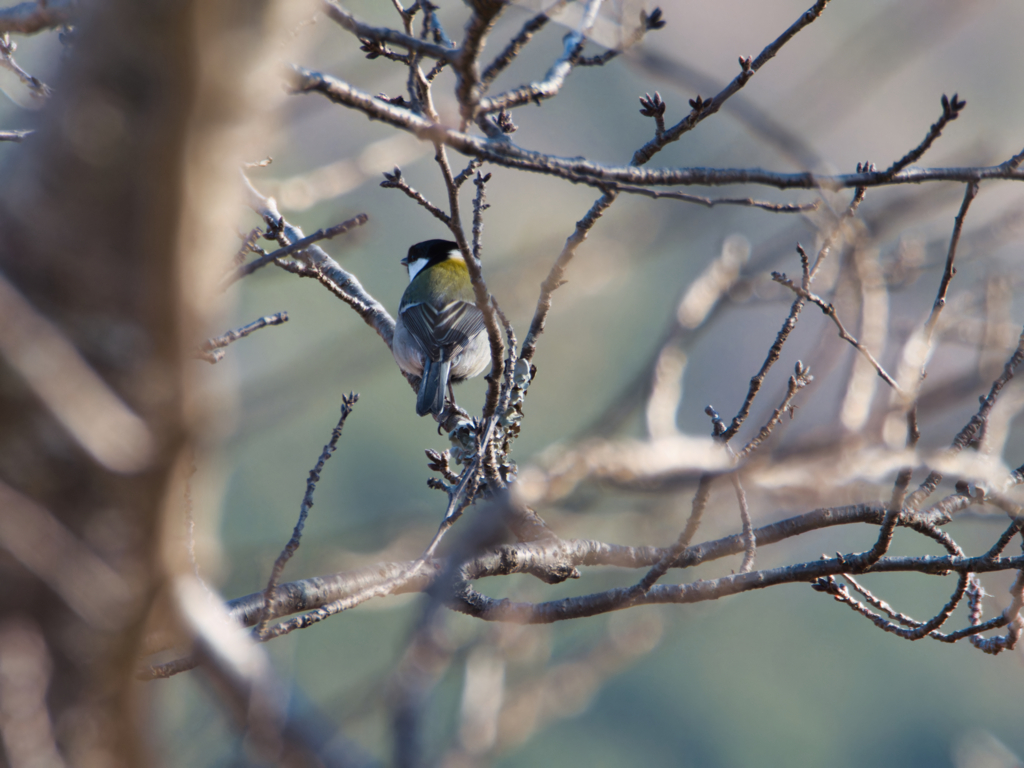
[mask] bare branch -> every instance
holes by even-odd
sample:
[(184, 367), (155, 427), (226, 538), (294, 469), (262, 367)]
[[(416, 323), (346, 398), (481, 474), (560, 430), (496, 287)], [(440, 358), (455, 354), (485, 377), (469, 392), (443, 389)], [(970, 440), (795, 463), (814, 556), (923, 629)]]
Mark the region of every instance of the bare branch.
[[(558, 545), (540, 544), (519, 544), (516, 558), (501, 551), (478, 557), (463, 566), (463, 581), (457, 585), (454, 609), (487, 621), (504, 621), (528, 624), (543, 624), (592, 616), (639, 605), (697, 603), (786, 583), (812, 582), (823, 577), (840, 575), (849, 568), (849, 561), (844, 556), (677, 585), (653, 585), (646, 592), (634, 587), (616, 588), (593, 594), (542, 603), (517, 602), (488, 598), (470, 587), (470, 581), (488, 576), (527, 572), (538, 567), (537, 557)], [(1024, 566), (1024, 556), (987, 561), (980, 557), (971, 558), (948, 556), (890, 557), (880, 559), (869, 571), (889, 573), (910, 572), (944, 575), (952, 571), (962, 574), (1018, 569)]]
[(605, 192), (592, 206), (585, 216), (577, 222), (574, 232), (567, 240), (541, 287), (541, 292), (531, 324), (520, 353), (520, 358), (528, 363), (532, 360), (538, 338), (544, 329), (548, 312), (551, 307), (551, 297), (554, 291), (563, 284), (563, 276), (578, 247), (586, 238), (591, 228), (616, 199), (615, 192)]
[(263, 614), (255, 630), (255, 636), (261, 640), (266, 637), (269, 621), (275, 616), (273, 599), (276, 587), (284, 568), (299, 547), (307, 516), (313, 505), (313, 498), (320, 475), (326, 462), (335, 451), (345, 423), (359, 397), (358, 393), (351, 393), (342, 399), (341, 414), (338, 422), (333, 430), (329, 441), (325, 446), (314, 468), (310, 471), (305, 495), (300, 506), (299, 516), (290, 539), (274, 563), (264, 594), (264, 607)]
[(425, 40), (384, 27), (375, 27), (359, 21), (351, 14), (332, 0), (323, 0), (322, 9), (327, 16), (360, 39), (365, 39), (389, 43), (403, 47), (413, 53), (433, 59), (455, 60), (460, 52), (441, 45), (431, 43)]
[(513, 38), (502, 52), (491, 64), (486, 67), (480, 77), (480, 84), (485, 89), (489, 87), (501, 72), (507, 68), (536, 33), (542, 29), (550, 19), (550, 14), (555, 13), (566, 4), (567, 0), (559, 0), (545, 12), (539, 13), (524, 24), (520, 32)]
[(826, 301), (812, 292), (804, 290), (801, 286), (797, 285), (783, 273), (772, 272), (772, 279), (777, 283), (785, 286), (802, 298), (818, 306), (826, 316), (830, 318), (838, 329), (840, 338), (849, 343), (862, 354), (867, 361), (874, 367), (879, 377), (883, 380), (898, 393), (903, 393), (897, 382), (883, 367), (870, 351), (853, 336), (847, 330), (839, 318), (834, 305)]
[(955, 272), (953, 264), (963, 225), (967, 212), (978, 191), (978, 183), (971, 183), (966, 186), (963, 200), (955, 220), (947, 255), (945, 266), (937, 295), (925, 327), (926, 339), (929, 345), (940, 313), (946, 303), (946, 297), (950, 283)]
[(312, 234), (270, 253), (264, 254), (250, 263), (240, 266), (224, 278), (221, 283), (222, 291), (241, 278), (251, 274), (265, 265), (303, 250), (320, 240), (331, 239), (367, 222), (368, 215), (361, 213), (356, 216), (344, 222), (326, 229), (320, 229)]
[[(508, 546), (479, 555), (472, 555), (461, 567), (465, 577), (471, 579), (513, 573), (529, 573), (541, 577), (555, 567), (562, 569), (578, 566), (654, 567), (661, 576), (669, 568), (686, 568), (749, 551), (749, 536), (743, 532), (680, 550), (615, 545), (595, 541), (542, 538), (532, 543)], [(401, 592), (425, 590), (447, 567), (444, 562), (422, 559), (412, 562), (380, 564), (353, 571), (277, 586), (272, 597), (276, 615), (304, 611), (308, 612), (268, 629), (265, 640), (308, 626), (372, 598)], [(758, 572), (754, 578), (736, 581), (735, 577), (666, 588), (654, 586), (645, 597), (639, 597), (638, 586), (531, 607), (527, 621), (538, 622), (566, 619), (655, 602), (696, 602), (781, 583), (849, 575), (855, 556), (839, 556), (835, 558)], [(899, 514), (897, 523), (939, 540), (950, 554), (946, 557), (884, 558), (866, 570), (872, 572), (915, 572), (938, 575), (1020, 569), (1024, 558), (968, 557), (942, 532), (921, 520), (924, 515)], [(880, 525), (888, 514), (885, 506), (859, 504), (845, 507), (824, 508), (759, 528), (751, 532), (758, 545), (765, 546), (827, 527), (854, 524)], [(262, 591), (227, 603), (233, 618), (244, 626), (257, 625), (263, 613), (266, 596)], [(1002, 618), (947, 635), (932, 633), (934, 638), (949, 642), (1006, 625), (1010, 620), (1006, 614)], [(180, 660), (146, 670), (142, 677), (168, 676), (192, 667), (190, 660)], [(509, 615), (493, 613), (488, 620), (523, 620), (520, 605)], [(465, 605), (456, 608), (476, 614), (478, 608), (476, 592), (470, 591), (472, 610)], [(460, 599), (465, 600), (467, 584), (458, 585)], [(1007, 539), (1020, 532), (1016, 526)], [(696, 528), (692, 518), (688, 528)]]
[(790, 376), (786, 393), (781, 403), (774, 411), (768, 422), (761, 428), (756, 436), (742, 449), (737, 454), (737, 460), (741, 460), (751, 455), (771, 434), (775, 427), (786, 413), (792, 413), (794, 409), (792, 402), (798, 392), (809, 384), (814, 378), (810, 373), (810, 369), (798, 360), (795, 366), (794, 375)]
[(1024, 528), (1024, 516), (1017, 516), (1010, 525), (985, 554), (985, 557), (991, 559), (999, 556), (1012, 539), (1015, 536), (1021, 533)]
[(5, 33), (31, 34), (75, 23), (78, 19), (80, 3), (75, 0), (48, 0), (44, 2), (23, 2), (7, 8), (0, 9), (0, 34)]
[[(480, 258), (481, 248), (480, 239), (483, 226), (483, 212), (488, 206), (485, 202), (485, 184), (490, 178), (490, 173), (485, 176), (478, 173), (474, 180), (477, 191), (474, 200), (473, 233), (473, 244), (471, 258), (467, 260), (476, 298), (477, 305), (483, 313), (488, 332), (492, 364), (489, 376), (487, 396), (482, 415), (484, 421), (490, 420), (494, 415), (497, 408), (504, 368), (505, 349), (491, 297), (483, 278)], [(483, 443), (482, 450), (489, 453), (489, 443)]]
[[(912, 478), (913, 468), (908, 466), (901, 469), (894, 484), (889, 506), (890, 512), (898, 512), (903, 510), (909, 484)], [(920, 437), (917, 421), (917, 407), (915, 403), (907, 412), (907, 440), (906, 445), (909, 450), (915, 449)]]
[[(1002, 389), (1014, 376), (1017, 368), (1024, 359), (1024, 331), (1022, 331), (1015, 352), (1005, 364), (1003, 372), (993, 383), (988, 394), (980, 399), (981, 404), (977, 412), (955, 437), (948, 452), (952, 455), (959, 453), (971, 442), (986, 423)], [(909, 496), (905, 506), (914, 511), (935, 490), (942, 479), (942, 474), (936, 471), (932, 471), (918, 489)]]
[(229, 331), (220, 336), (211, 338), (202, 343), (196, 355), (200, 359), (213, 363), (219, 362), (224, 356), (223, 348), (236, 341), (249, 335), (257, 330), (270, 326), (279, 325), (288, 321), (288, 316), (286, 312), (280, 312), (275, 314), (262, 317), (253, 322), (234, 330)]
[[(352, 307), (378, 334), (390, 349), (394, 333), (395, 321), (383, 306), (366, 291), (355, 276), (347, 272), (323, 250), (314, 244), (294, 255), (302, 261), (302, 265), (295, 265), (284, 262), (277, 263), (280, 267), (303, 276), (316, 278), (333, 293)], [(268, 231), (277, 232), (279, 242), (286, 246), (305, 237), (301, 229), (287, 222), (279, 212), (273, 199), (261, 195), (243, 175), (248, 205), (267, 222)]]
[(473, 10), (473, 14), (466, 26), (464, 39), (455, 68), (458, 75), (458, 81), (455, 90), (463, 120), (462, 130), (475, 119), (479, 111), (478, 105), (483, 88), (479, 68), (479, 59), (485, 44), (486, 38), (504, 7), (500, 0), (471, 0), (467, 3)]
[(330, 76), (295, 66), (292, 87), (297, 93), (319, 92), (334, 102), (359, 110), (372, 119), (377, 119), (414, 134), (422, 139), (443, 143), (464, 154), (506, 167), (550, 175), (602, 189), (613, 183), (641, 186), (719, 186), (739, 184), (754, 184), (784, 189), (823, 189), (835, 191), (846, 188), (864, 188), (943, 181), (976, 182), (992, 179), (1024, 181), (1024, 170), (1009, 161), (1000, 165), (980, 167), (908, 168), (890, 177), (874, 169), (847, 174), (779, 173), (753, 168), (735, 169), (689, 168), (647, 170), (633, 165), (623, 167), (605, 166), (582, 159), (567, 159), (519, 148), (509, 142), (497, 142), (464, 133), (427, 120), (409, 111), (380, 100)]
[(480, 99), (477, 110), (484, 115), (505, 109), (509, 109), (529, 103), (539, 103), (543, 100), (551, 98), (558, 94), (566, 79), (576, 64), (585, 44), (585, 38), (581, 35), (570, 33), (564, 40), (562, 55), (549, 70), (543, 80), (527, 84), (494, 97)]
[[(883, 601), (876, 598), (869, 592), (851, 579), (851, 583), (871, 602), (887, 613), (894, 614), (898, 623), (890, 621), (875, 613), (850, 596), (845, 586), (841, 585), (831, 576), (817, 580), (813, 586), (816, 590), (830, 594), (838, 601), (846, 604), (862, 615), (870, 619), (881, 629), (904, 639), (916, 640), (932, 633), (946, 621), (965, 594), (970, 576), (969, 572), (961, 572), (956, 590), (947, 603), (933, 618), (926, 622), (918, 622), (894, 611)], [(934, 633), (937, 637), (941, 638), (940, 633)], [(902, 624), (910, 626), (898, 626)]]
[(690, 515), (684, 529), (675, 543), (634, 587), (633, 591), (640, 595), (649, 594), (654, 585), (671, 567), (689, 545), (696, 533), (707, 505), (714, 477), (709, 474), (703, 474), (700, 479), (693, 501)]
[[(414, 578), (406, 581), (399, 578), (413, 570), (418, 560), (394, 563), (383, 563), (346, 572), (283, 584), (276, 588), (273, 598), (277, 615), (312, 610), (330, 603), (353, 598), (368, 591), (390, 594), (425, 590), (435, 576), (445, 568), (444, 561), (426, 561)], [(884, 518), (886, 510), (882, 505), (857, 504), (851, 506), (823, 508), (761, 527), (753, 531), (759, 546), (767, 546), (817, 530), (842, 525), (861, 524), (878, 525)], [(611, 566), (625, 568), (651, 567), (660, 563), (669, 550), (653, 547), (632, 547), (587, 540), (558, 540), (557, 555), (551, 562), (568, 560), (578, 566)], [(670, 564), (670, 568), (688, 568), (745, 552), (746, 545), (742, 533), (685, 548)], [(227, 604), (233, 618), (243, 626), (256, 626), (263, 612), (264, 591), (231, 600)], [(917, 528), (916, 518), (904, 515), (899, 518), (899, 525)], [(503, 550), (513, 560), (518, 559), (520, 550), (514, 546)], [(998, 564), (1006, 561), (989, 558)]]
[(577, 59), (576, 64), (577, 67), (582, 67), (603, 66), (616, 58), (622, 53), (620, 50), (610, 49), (601, 54), (590, 57), (586, 57), (582, 56)]
[(1011, 603), (999, 618), (1005, 621), (1004, 626), (1009, 623), (1010, 627), (1005, 636), (986, 639), (982, 639), (973, 634), (970, 640), (973, 646), (986, 653), (995, 655), (1006, 649), (1013, 649), (1020, 637), (1024, 623), (1021, 618), (1020, 612), (1024, 603), (1024, 571), (1020, 571), (1014, 583), (1009, 590), (1012, 597)]
[[(795, 327), (805, 302), (804, 297), (798, 296), (791, 306), (790, 311), (758, 372), (750, 381), (747, 394), (742, 405), (723, 436), (726, 443), (733, 438), (742, 426), (749, 414), (750, 408), (771, 368), (781, 355), (782, 349), (792, 331)], [(802, 284), (805, 289), (809, 288), (815, 276), (840, 235), (847, 220), (853, 217), (864, 197), (864, 188), (858, 188), (846, 210), (826, 237), (812, 265), (802, 247), (798, 245), (797, 249), (800, 255), (804, 274)]]
[(632, 165), (642, 166), (667, 144), (675, 141), (706, 118), (720, 110), (726, 101), (742, 88), (761, 67), (777, 54), (780, 49), (801, 30), (819, 17), (829, 0), (816, 0), (818, 1), (781, 35), (763, 50), (755, 60), (741, 59), (741, 73), (722, 91), (709, 101), (703, 101), (698, 97), (690, 114), (676, 125), (662, 132), (634, 154)]
[(920, 626), (921, 622), (914, 619), (893, 609), (887, 602), (875, 596), (863, 586), (850, 574), (843, 574), (842, 578), (846, 580), (854, 590), (863, 596), (870, 605), (883, 612), (891, 618), (904, 626), (913, 627)]
[(454, 177), (455, 186), (460, 188), (466, 181), (473, 177), (477, 170), (483, 165), (483, 161), (476, 158), (472, 158), (465, 168), (459, 174)]
[(748, 198), (713, 198), (674, 191), (655, 190), (634, 186), (615, 183), (610, 183), (607, 188), (615, 191), (658, 199), (670, 199), (693, 203), (709, 208), (713, 208), (718, 205), (735, 205), (756, 208), (772, 212), (785, 213), (803, 213), (817, 210), (820, 206), (820, 201), (815, 201), (811, 203), (775, 203)]
[(420, 193), (405, 182), (400, 168), (396, 167), (392, 173), (384, 173), (385, 181), (380, 183), (380, 187), (398, 189), (415, 201), (449, 228), (451, 225), (451, 217), (428, 200)]
[(32, 95), (38, 99), (47, 99), (52, 93), (52, 89), (36, 77), (27, 72), (17, 64), (13, 57), (17, 45), (10, 40), (8, 33), (2, 33), (0, 37), (0, 66), (16, 75), (24, 85), (31, 91)]
[(740, 573), (750, 572), (754, 567), (756, 555), (756, 537), (753, 531), (746, 494), (737, 471), (731, 477), (737, 497), (742, 528), (742, 534), (745, 545), (744, 557), (740, 569)]
[(924, 140), (916, 147), (894, 163), (883, 173), (887, 176), (891, 176), (920, 159), (938, 137), (947, 124), (958, 117), (960, 112), (966, 106), (966, 101), (958, 100), (957, 94), (953, 94), (952, 101), (943, 95), (941, 101), (943, 109), (943, 113), (939, 120), (931, 126), (929, 131)]

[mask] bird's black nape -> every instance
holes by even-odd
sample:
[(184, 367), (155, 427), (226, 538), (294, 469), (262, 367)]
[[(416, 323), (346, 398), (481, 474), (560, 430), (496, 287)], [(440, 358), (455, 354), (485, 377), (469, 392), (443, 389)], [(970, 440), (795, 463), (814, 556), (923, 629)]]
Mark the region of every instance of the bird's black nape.
[(407, 266), (411, 263), (421, 259), (426, 259), (429, 265), (442, 261), (453, 251), (458, 251), (458, 244), (452, 241), (436, 239), (417, 243), (410, 247), (408, 254), (401, 263)]

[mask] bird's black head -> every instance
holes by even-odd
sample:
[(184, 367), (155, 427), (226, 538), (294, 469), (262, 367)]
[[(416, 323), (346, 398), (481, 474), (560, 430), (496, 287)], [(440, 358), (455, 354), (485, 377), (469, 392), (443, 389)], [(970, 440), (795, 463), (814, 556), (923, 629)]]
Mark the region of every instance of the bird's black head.
[(407, 267), (417, 262), (424, 261), (421, 267), (432, 265), (446, 259), (452, 251), (458, 251), (458, 244), (451, 241), (435, 239), (418, 243), (410, 247), (408, 255), (400, 262)]

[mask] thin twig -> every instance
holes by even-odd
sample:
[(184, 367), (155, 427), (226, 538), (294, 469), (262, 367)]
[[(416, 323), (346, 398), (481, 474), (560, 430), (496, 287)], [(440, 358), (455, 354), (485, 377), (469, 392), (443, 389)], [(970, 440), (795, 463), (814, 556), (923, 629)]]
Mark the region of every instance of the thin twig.
[(257, 243), (264, 233), (259, 227), (253, 227), (247, 235), (243, 235), (239, 231), (239, 238), (242, 241), (232, 260), (232, 266), (236, 268), (242, 266), (245, 262), (248, 253), (255, 253), (259, 256), (265, 255), (266, 251), (261, 247)]
[[(978, 183), (971, 183), (966, 186), (963, 200), (955, 220), (940, 285), (929, 316), (922, 329), (923, 341), (922, 348), (919, 353), (921, 361), (921, 369), (917, 383), (918, 388), (926, 375), (926, 365), (931, 353), (935, 330), (940, 314), (946, 303), (947, 292), (955, 271), (954, 261), (965, 218), (971, 204), (978, 191)], [(909, 498), (910, 509), (916, 509), (934, 491), (941, 479), (941, 474), (931, 471), (927, 478)], [(916, 398), (912, 407), (916, 407)]]
[[(488, 389), (482, 419), (486, 421), (492, 417), (497, 408), (504, 368), (505, 351), (490, 295), (482, 279), (481, 252), (481, 237), (483, 225), (483, 213), (489, 206), (485, 201), (485, 184), (491, 179), (491, 174), (484, 175), (477, 173), (474, 182), (477, 191), (474, 198), (472, 234), (473, 238), (471, 258), (473, 266), (470, 271), (476, 295), (477, 305), (484, 314), (488, 328), (492, 365), (488, 383)], [(491, 327), (492, 323), (494, 327), (493, 334)]]
[(732, 205), (756, 208), (772, 212), (783, 213), (804, 213), (817, 210), (820, 206), (820, 200), (812, 203), (776, 203), (750, 198), (714, 198), (674, 191), (660, 190), (655, 190), (629, 185), (613, 183), (606, 186), (610, 189), (629, 194), (633, 194), (655, 199), (670, 199), (697, 204), (709, 208), (713, 208), (719, 205)]
[(418, 0), (411, 5), (410, 9), (405, 9), (401, 4), (400, 0), (391, 0), (402, 21), (406, 34), (411, 35), (412, 31), (412, 24), (415, 13), (418, 11), (420, 6)]
[(797, 285), (783, 273), (773, 271), (771, 275), (775, 282), (788, 288), (801, 297), (819, 307), (825, 315), (831, 319), (838, 329), (840, 338), (849, 343), (862, 354), (867, 361), (874, 367), (879, 377), (898, 393), (904, 393), (896, 381), (866, 347), (848, 332), (839, 318), (834, 305), (826, 301), (812, 292), (804, 290), (801, 286)]
[(20, 143), (28, 136), (34, 132), (31, 130), (8, 130), (4, 131), (0, 131), (0, 142), (9, 142)]
[[(733, 438), (742, 426), (748, 416), (753, 403), (771, 368), (781, 355), (782, 349), (798, 320), (806, 300), (798, 295), (791, 306), (790, 311), (758, 372), (750, 381), (747, 394), (743, 403), (722, 438), (727, 442)], [(848, 220), (853, 217), (864, 198), (866, 191), (862, 188), (858, 188), (843, 215), (838, 219), (825, 239), (812, 265), (801, 246), (796, 246), (801, 258), (804, 275), (801, 287), (808, 290), (825, 259), (830, 252)]]
[(827, 4), (829, 0), (819, 0), (809, 9), (781, 35), (764, 49), (753, 62), (747, 59), (741, 60), (741, 73), (724, 89), (709, 101), (696, 100), (693, 109), (689, 115), (677, 124), (666, 130), (635, 153), (632, 165), (639, 166), (644, 164), (667, 144), (675, 141), (706, 118), (720, 110), (724, 103), (743, 87), (760, 68), (778, 53), (781, 48), (800, 31), (818, 18)]
[(223, 348), (236, 341), (249, 335), (257, 330), (270, 326), (280, 325), (288, 321), (287, 312), (282, 312), (262, 317), (253, 322), (234, 330), (229, 331), (220, 336), (211, 338), (202, 343), (195, 356), (212, 364), (219, 362), (224, 356)]
[(434, 39), (435, 43), (454, 50), (457, 46), (447, 35), (444, 30), (436, 13), (438, 7), (429, 2), (420, 2), (419, 7), (423, 11), (425, 19), (424, 28)]
[(918, 161), (941, 134), (947, 124), (958, 117), (967, 102), (959, 100), (955, 93), (950, 101), (944, 94), (941, 99), (943, 114), (931, 127), (924, 140), (916, 147), (894, 163), (883, 174), (891, 177), (904, 168)]
[(791, 413), (794, 409), (792, 402), (798, 392), (813, 381), (813, 377), (810, 373), (810, 369), (798, 360), (795, 365), (794, 373), (789, 379), (787, 391), (780, 405), (776, 408), (766, 424), (762, 427), (754, 438), (736, 454), (738, 461), (747, 458), (770, 436), (775, 427), (786, 413)]
[(310, 472), (307, 481), (306, 493), (300, 506), (299, 516), (290, 539), (274, 563), (264, 594), (264, 608), (263, 615), (255, 630), (255, 636), (261, 640), (265, 639), (269, 622), (275, 616), (273, 600), (276, 587), (284, 568), (299, 547), (308, 513), (313, 505), (313, 498), (320, 475), (326, 462), (336, 450), (345, 422), (359, 398), (358, 393), (351, 393), (342, 399), (340, 418), (321, 454), (315, 466)]
[(861, 584), (850, 574), (843, 574), (842, 576), (854, 590), (863, 596), (868, 603), (877, 609), (883, 612), (891, 618), (906, 627), (918, 627), (923, 623), (894, 609), (885, 601), (877, 597)]
[(562, 54), (549, 70), (543, 80), (527, 84), (493, 97), (481, 98), (477, 106), (477, 114), (488, 114), (505, 110), (531, 103), (538, 103), (556, 96), (564, 84), (566, 79), (576, 64), (585, 44), (585, 39), (582, 34), (570, 33), (564, 40)]
[(9, 37), (8, 32), (0, 33), (0, 67), (12, 72), (31, 91), (32, 95), (38, 99), (45, 99), (52, 95), (52, 89), (36, 77), (32, 75), (19, 66), (13, 56), (17, 46)]
[[(931, 633), (944, 624), (963, 597), (967, 589), (970, 572), (960, 572), (957, 587), (950, 599), (934, 617), (926, 622), (917, 622), (900, 614), (896, 622), (890, 621), (869, 609), (850, 595), (845, 585), (841, 585), (831, 576), (817, 580), (814, 585), (814, 589), (830, 594), (838, 601), (847, 605), (857, 612), (873, 621), (877, 626), (885, 631), (907, 640), (917, 640)], [(899, 626), (904, 620), (910, 621), (910, 626)], [(871, 594), (858, 585), (863, 594)], [(872, 595), (872, 600), (885, 604)]]
[(483, 165), (484, 161), (477, 158), (471, 158), (466, 168), (454, 177), (454, 184), (459, 188), (468, 180), (472, 178), (478, 169)]
[[(980, 407), (970, 420), (955, 437), (947, 453), (954, 456), (964, 449), (985, 425), (1003, 387), (1014, 377), (1016, 369), (1024, 359), (1024, 331), (1022, 331), (1015, 351), (1005, 365), (1002, 373), (992, 384), (988, 394), (980, 399)], [(907, 509), (916, 510), (934, 491), (942, 479), (942, 473), (932, 470), (923, 483), (909, 496), (905, 505)]]
[[(366, 323), (375, 330), (390, 350), (393, 339), (395, 322), (384, 306), (368, 293), (355, 276), (347, 272), (318, 245), (313, 244), (295, 254), (302, 263), (283, 261), (274, 262), (281, 268), (303, 276), (316, 278), (333, 293), (355, 310)], [(265, 222), (269, 232), (276, 232), (279, 244), (285, 246), (302, 239), (304, 235), (301, 229), (288, 222), (279, 212), (273, 199), (260, 194), (243, 174), (247, 203)]]
[(541, 285), (541, 289), (533, 319), (519, 355), (520, 359), (531, 362), (535, 351), (538, 338), (544, 330), (547, 316), (551, 307), (551, 297), (554, 291), (564, 283), (563, 276), (578, 247), (586, 238), (591, 228), (616, 199), (615, 192), (606, 192), (592, 206), (585, 216), (577, 222), (574, 232), (568, 239), (545, 280)]
[(520, 31), (492, 63), (485, 68), (480, 77), (481, 86), (485, 90), (491, 85), (498, 75), (508, 67), (534, 35), (544, 27), (550, 19), (550, 15), (556, 13), (565, 6), (568, 0), (559, 0), (544, 12), (538, 14), (525, 23)]
[(577, 59), (576, 64), (577, 67), (587, 67), (602, 66), (613, 60), (621, 54), (621, 50), (611, 49), (601, 54), (595, 56), (589, 57), (582, 56)]
[(637, 583), (633, 589), (637, 594), (646, 594), (667, 571), (689, 545), (695, 535), (708, 501), (714, 477), (708, 474), (703, 474), (700, 479), (692, 504), (691, 512), (686, 524), (677, 541), (648, 572), (641, 581)]
[(351, 14), (330, 0), (323, 0), (321, 7), (325, 14), (361, 40), (367, 39), (391, 43), (405, 48), (414, 53), (433, 59), (444, 59), (452, 62), (457, 56), (459, 51), (454, 51), (446, 46), (422, 40), (410, 34), (406, 34), (384, 27), (376, 27), (359, 21)]
[[(903, 510), (908, 488), (913, 474), (913, 467), (907, 466), (900, 470), (895, 481), (889, 505), (890, 512), (898, 513)], [(917, 405), (915, 404), (907, 411), (907, 437), (906, 446), (908, 450), (913, 451), (916, 447), (920, 437), (917, 420)]]
[(984, 557), (991, 559), (997, 558), (1013, 538), (1024, 529), (1024, 516), (1019, 516), (1014, 519), (1009, 526), (985, 554)]
[(263, 254), (253, 261), (239, 267), (224, 277), (220, 284), (223, 291), (235, 282), (268, 264), (296, 253), (319, 241), (333, 238), (364, 224), (368, 221), (368, 215), (361, 213), (356, 216), (344, 222), (325, 229), (321, 229), (301, 239), (270, 253)]
[(470, 4), (473, 10), (472, 16), (466, 24), (462, 45), (459, 50), (459, 55), (454, 67), (457, 77), (455, 92), (462, 117), (461, 131), (474, 121), (478, 113), (478, 103), (483, 91), (479, 69), (479, 61), (486, 42), (486, 38), (504, 7), (504, 4), (495, 2), (476, 2)]
[(1009, 590), (1012, 597), (1011, 603), (999, 618), (1010, 625), (1006, 635), (985, 639), (972, 634), (970, 641), (973, 646), (988, 654), (995, 655), (1006, 649), (1013, 649), (1020, 637), (1023, 628), (1020, 613), (1021, 609), (1024, 604), (1024, 571), (1019, 571), (1016, 580)]
[(384, 173), (385, 181), (380, 183), (380, 187), (398, 189), (415, 201), (449, 228), (452, 224), (451, 217), (435, 205), (429, 201), (420, 193), (405, 182), (400, 168), (396, 167), (392, 173)]
[(731, 475), (733, 485), (736, 493), (742, 528), (742, 534), (745, 544), (745, 551), (739, 573), (745, 573), (751, 571), (754, 567), (756, 555), (756, 537), (753, 530), (745, 491), (737, 471)]
[(925, 332), (927, 343), (930, 344), (940, 313), (945, 306), (948, 289), (955, 271), (953, 265), (965, 218), (969, 208), (978, 191), (978, 184), (974, 182), (966, 185), (963, 201), (955, 219), (942, 278), (931, 312), (925, 324)]

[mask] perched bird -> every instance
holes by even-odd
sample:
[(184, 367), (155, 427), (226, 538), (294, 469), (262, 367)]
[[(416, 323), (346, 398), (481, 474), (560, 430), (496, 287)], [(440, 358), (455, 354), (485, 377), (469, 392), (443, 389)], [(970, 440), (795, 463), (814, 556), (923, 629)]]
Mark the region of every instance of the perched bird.
[(440, 416), (444, 409), (446, 388), (454, 404), (451, 385), (479, 375), (489, 366), (490, 354), (483, 314), (476, 305), (474, 293), (466, 263), (456, 243), (443, 240), (430, 240), (413, 245), (401, 263), (407, 267), (410, 282), (401, 299), (392, 346), (394, 358), (402, 371), (421, 377), (416, 406), (416, 414)]

